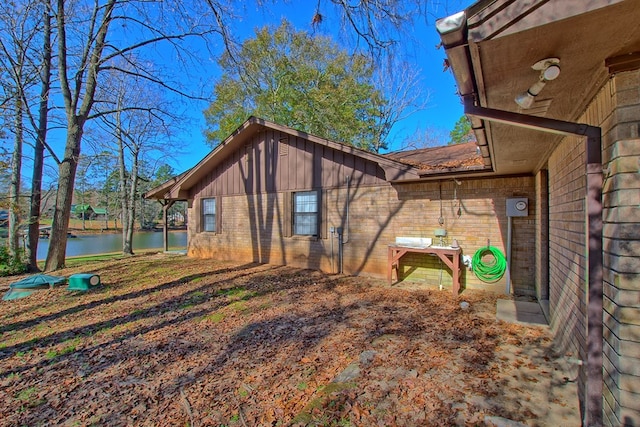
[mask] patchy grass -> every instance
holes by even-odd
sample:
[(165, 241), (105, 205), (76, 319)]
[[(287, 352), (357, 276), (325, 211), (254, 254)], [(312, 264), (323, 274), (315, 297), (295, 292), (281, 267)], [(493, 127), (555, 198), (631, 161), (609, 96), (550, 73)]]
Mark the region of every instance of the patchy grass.
[(221, 312), (216, 312), (209, 314), (210, 315), (203, 316), (202, 320), (204, 321), (208, 321), (214, 323), (220, 323), (225, 318), (225, 314)]
[[(455, 298), (449, 291), (393, 289), (376, 280), (325, 275), (320, 272), (268, 265), (227, 263), (157, 253), (121, 258), (89, 259), (55, 273), (64, 276), (92, 270), (101, 276), (102, 285), (83, 293), (70, 293), (62, 287), (37, 292), (28, 298), (0, 303), (0, 396), (0, 426), (46, 425), (145, 425), (260, 426), (484, 425), (484, 416), (499, 416), (534, 425), (547, 425), (544, 411), (554, 405), (566, 411), (569, 424), (580, 425), (575, 402), (557, 396), (541, 402), (552, 388), (551, 376), (556, 367), (547, 330), (506, 324), (494, 320), (495, 295), (470, 290)], [(356, 364), (359, 374), (340, 383), (335, 379)], [(459, 309), (462, 298), (472, 306), (467, 310)], [(0, 290), (10, 282), (0, 280)]]
[(34, 408), (46, 402), (44, 398), (40, 396), (37, 387), (29, 387), (18, 392), (15, 397), (19, 402), (20, 406), (18, 410), (19, 412), (23, 412), (30, 408)]

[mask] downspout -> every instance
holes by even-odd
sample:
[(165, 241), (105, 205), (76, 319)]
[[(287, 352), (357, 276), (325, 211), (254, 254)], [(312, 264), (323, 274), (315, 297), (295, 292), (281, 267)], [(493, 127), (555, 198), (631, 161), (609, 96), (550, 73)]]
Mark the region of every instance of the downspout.
[(601, 134), (600, 128), (596, 128), (592, 134), (588, 134), (586, 143), (587, 207), (588, 250), (587, 254), (588, 272), (588, 290), (587, 319), (588, 323), (587, 332), (587, 365), (586, 369), (587, 383), (585, 421), (585, 426), (593, 426), (602, 425), (603, 419), (603, 277), (603, 249), (602, 242), (603, 232), (602, 209), (602, 192), (603, 180)]
[(350, 186), (351, 176), (347, 175), (345, 179), (347, 186), (346, 210), (346, 219), (345, 228), (346, 240), (342, 242), (344, 244), (348, 243), (350, 236), (349, 231), (350, 198)]
[(587, 343), (586, 382), (584, 426), (600, 426), (603, 422), (603, 270), (602, 236), (603, 232), (602, 211), (602, 189), (603, 181), (601, 135), (601, 128), (593, 126), (487, 108), (475, 105), (474, 96), (464, 96), (464, 113), (480, 119), (563, 135), (572, 135), (586, 137), (586, 167), (587, 183), (586, 190), (587, 232), (587, 306)]
[[(344, 259), (344, 245), (349, 242), (349, 225), (350, 191), (350, 186), (351, 176), (345, 176), (345, 180), (347, 187), (347, 191), (345, 205), (345, 218), (344, 227), (337, 227), (338, 241), (338, 273), (341, 274), (343, 273)], [(344, 238), (346, 233), (346, 239)]]

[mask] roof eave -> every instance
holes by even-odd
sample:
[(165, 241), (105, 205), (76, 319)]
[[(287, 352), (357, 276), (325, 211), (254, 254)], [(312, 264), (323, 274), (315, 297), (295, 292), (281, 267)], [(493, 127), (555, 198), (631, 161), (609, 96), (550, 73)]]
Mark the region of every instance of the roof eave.
[[(190, 171), (190, 169), (174, 177), (144, 193), (142, 198), (149, 199), (171, 199), (170, 195), (172, 189), (181, 178)], [(175, 199), (178, 200), (183, 200), (181, 199)]]

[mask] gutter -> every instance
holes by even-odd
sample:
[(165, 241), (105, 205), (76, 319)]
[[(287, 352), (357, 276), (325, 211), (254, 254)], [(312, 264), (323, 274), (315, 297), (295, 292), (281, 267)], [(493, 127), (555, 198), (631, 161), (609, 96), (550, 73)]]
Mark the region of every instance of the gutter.
[[(455, 64), (453, 71), (459, 90), (459, 95), (463, 98), (465, 115), (470, 116), (473, 130), (476, 134), (483, 157), (491, 164), (490, 151), (487, 134), (483, 121), (496, 122), (563, 135), (574, 135), (586, 137), (586, 164), (587, 186), (586, 190), (587, 266), (587, 291), (586, 388), (584, 398), (584, 426), (598, 426), (603, 424), (603, 309), (602, 186), (603, 182), (601, 132), (599, 127), (539, 117), (482, 107), (479, 101), (479, 91), (471, 57), (467, 15), (471, 8), (435, 22), (447, 54), (449, 65)], [(484, 8), (480, 6), (472, 15)]]
[[(458, 95), (463, 98), (471, 95), (476, 96), (479, 92), (476, 82), (468, 37), (467, 15), (467, 11), (463, 11), (436, 21), (436, 28), (440, 35), (442, 43), (447, 55), (447, 64), (451, 69), (457, 84), (458, 90)], [(472, 128), (476, 136), (477, 145), (482, 156), (485, 168), (493, 169), (487, 134), (482, 120), (471, 117), (471, 122)], [(451, 66), (455, 63), (455, 67)]]

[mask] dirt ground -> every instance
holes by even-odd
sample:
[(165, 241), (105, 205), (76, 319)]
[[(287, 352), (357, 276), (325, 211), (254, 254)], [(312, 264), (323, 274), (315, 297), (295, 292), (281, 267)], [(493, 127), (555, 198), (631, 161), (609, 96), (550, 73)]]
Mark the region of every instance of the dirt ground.
[[(89, 271), (99, 274), (103, 284), (87, 292), (70, 292), (63, 286), (41, 291), (21, 300), (0, 302), (0, 426), (276, 426), (480, 426), (485, 425), (580, 426), (575, 384), (562, 370), (547, 328), (508, 324), (495, 319), (496, 294), (467, 290), (455, 297), (447, 290), (390, 287), (379, 280), (325, 275), (315, 271), (266, 265), (225, 263), (161, 254), (148, 254), (120, 260), (102, 261), (56, 272), (59, 277)], [(0, 292), (4, 293), (16, 278), (1, 278)], [(463, 300), (471, 305), (466, 310), (460, 307)]]

